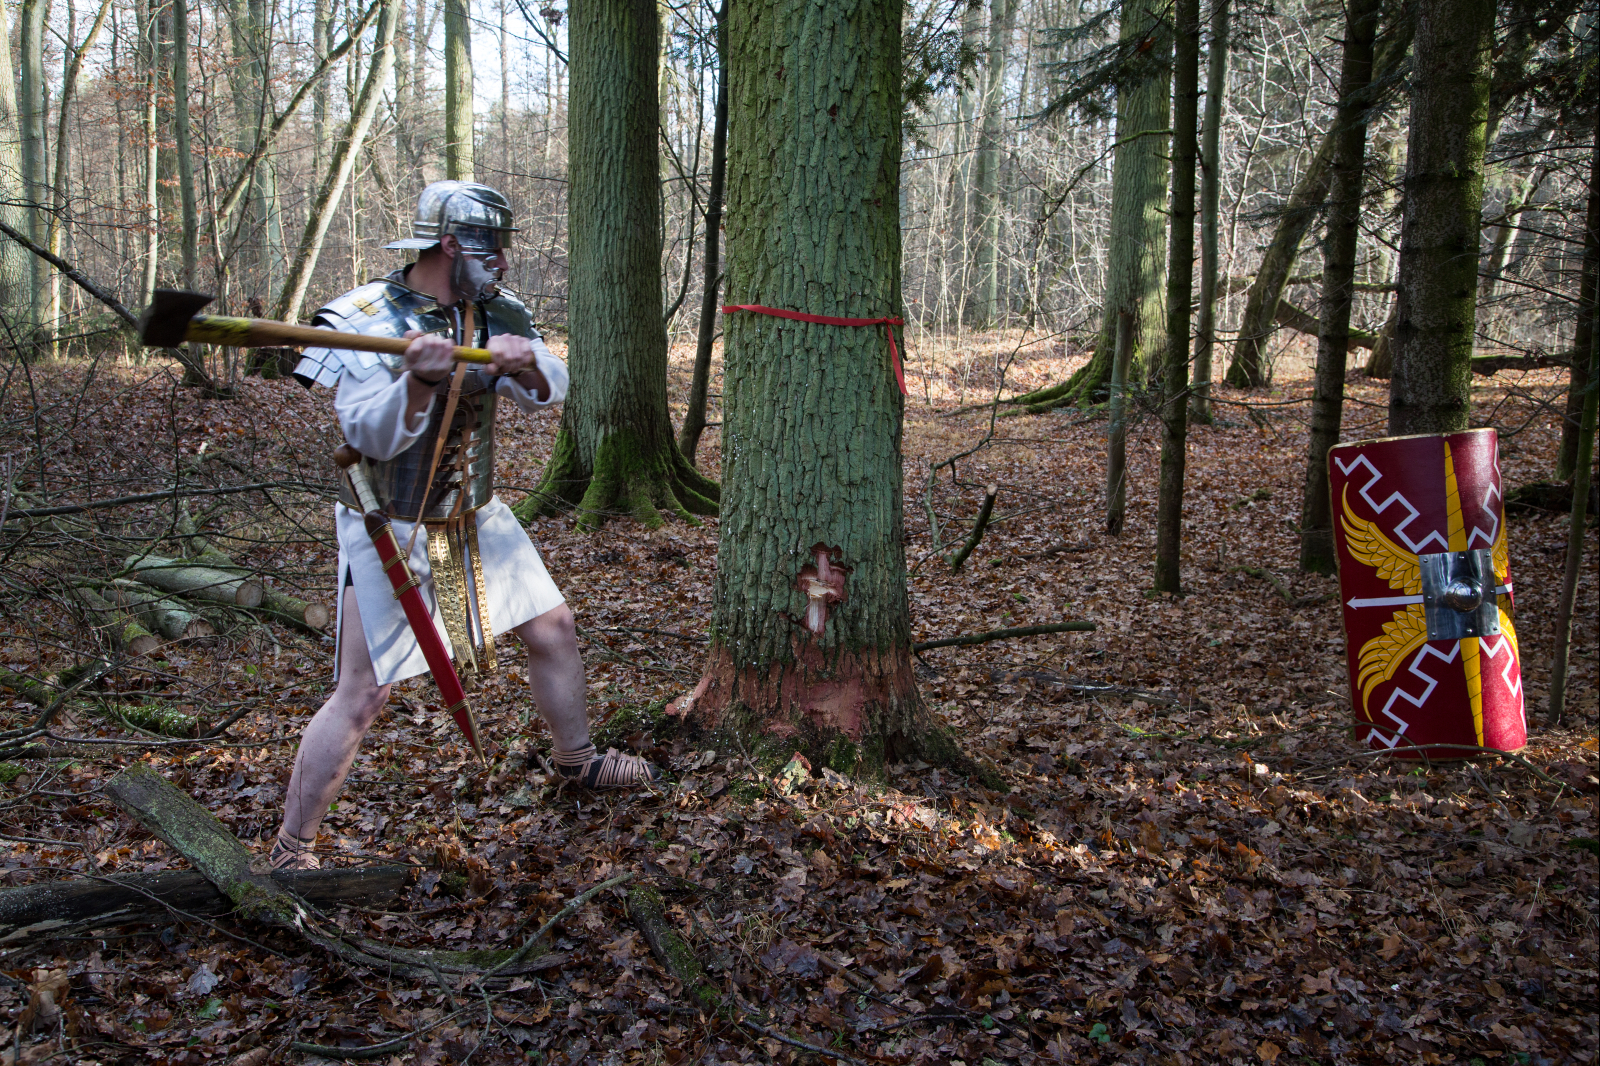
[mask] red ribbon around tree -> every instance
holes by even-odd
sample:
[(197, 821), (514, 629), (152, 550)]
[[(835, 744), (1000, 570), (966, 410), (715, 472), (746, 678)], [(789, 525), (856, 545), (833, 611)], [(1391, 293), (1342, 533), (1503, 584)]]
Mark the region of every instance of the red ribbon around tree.
[(773, 308), (761, 305), (724, 305), (721, 309), (724, 314), (745, 311), (809, 323), (855, 327), (883, 325), (886, 330), (893, 369), (900, 392), (904, 396), (907, 392), (902, 368), (894, 335), (894, 326), (903, 325), (903, 319), (898, 317), (864, 318), (845, 318), (810, 314)]

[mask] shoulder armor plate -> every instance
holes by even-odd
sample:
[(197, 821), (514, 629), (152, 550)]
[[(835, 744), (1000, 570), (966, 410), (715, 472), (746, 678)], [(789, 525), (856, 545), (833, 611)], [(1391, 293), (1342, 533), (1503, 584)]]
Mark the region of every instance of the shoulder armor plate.
[[(443, 315), (425, 313), (433, 304), (432, 299), (388, 279), (379, 279), (367, 283), (337, 298), (318, 310), (313, 319), (314, 324), (339, 331), (398, 338), (411, 329), (434, 332), (448, 327)], [(325, 348), (307, 348), (296, 368), (295, 376), (306, 384), (316, 383), (331, 387), (336, 384), (340, 373), (347, 372), (360, 381), (383, 369), (398, 375), (401, 365), (401, 356)]]

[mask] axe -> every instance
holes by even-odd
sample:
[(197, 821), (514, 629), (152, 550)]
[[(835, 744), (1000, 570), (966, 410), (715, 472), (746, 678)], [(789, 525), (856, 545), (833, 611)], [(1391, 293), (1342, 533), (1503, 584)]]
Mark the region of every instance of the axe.
[[(208, 295), (180, 290), (155, 289), (151, 303), (138, 320), (137, 331), (141, 344), (157, 347), (175, 347), (185, 343), (203, 343), (235, 347), (312, 346), (403, 355), (410, 342), (403, 338), (376, 337), (267, 320), (224, 316), (198, 313), (214, 299)], [(487, 349), (457, 346), (453, 357), (460, 362), (487, 364), (494, 359)]]

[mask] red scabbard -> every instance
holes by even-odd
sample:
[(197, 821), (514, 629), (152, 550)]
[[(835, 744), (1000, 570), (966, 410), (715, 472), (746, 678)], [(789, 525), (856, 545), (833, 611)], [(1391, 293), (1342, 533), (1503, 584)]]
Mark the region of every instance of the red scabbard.
[(405, 613), (448, 711), (466, 736), (480, 760), (487, 763), (474, 714), (468, 703), (461, 683), (420, 592), (419, 583), (402, 554), (390, 521), (382, 513), (370, 512), (364, 515), (364, 522), (384, 570)]

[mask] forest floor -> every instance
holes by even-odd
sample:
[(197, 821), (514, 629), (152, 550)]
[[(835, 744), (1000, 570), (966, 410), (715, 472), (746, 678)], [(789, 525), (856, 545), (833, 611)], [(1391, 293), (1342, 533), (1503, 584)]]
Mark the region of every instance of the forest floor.
[[(529, 530), (578, 617), (598, 732), (615, 743), (632, 738), (672, 772), (658, 793), (590, 795), (560, 790), (540, 771), (508, 772), (510, 754), (546, 745), (511, 650), (475, 698), (497, 771), (481, 772), (421, 681), (399, 685), (317, 842), (325, 865), (397, 860), (420, 868), (398, 902), (331, 915), (345, 929), (418, 949), (516, 945), (581, 891), (624, 872), (654, 884), (726, 1002), (717, 1013), (690, 1008), (630, 922), (618, 887), (558, 922), (552, 945), (566, 960), (488, 995), (466, 980), (403, 980), (347, 965), (279, 930), (188, 918), (0, 942), (0, 1001), (19, 1062), (194, 1064), (319, 1061), (292, 1041), (350, 1049), (402, 1038), (385, 1063), (964, 1063), (1592, 1063), (1600, 1049), (1597, 997), (1597, 545), (1592, 525), (1579, 594), (1568, 717), (1552, 729), (1542, 715), (1567, 517), (1538, 511), (1509, 518), (1531, 738), (1523, 756), (1420, 766), (1374, 757), (1352, 735), (1335, 580), (1295, 572), (1309, 381), (1291, 380), (1252, 395), (1219, 388), (1218, 423), (1192, 430), (1181, 597), (1149, 598), (1158, 424), (1143, 410), (1132, 433), (1127, 528), (1119, 539), (1102, 534), (1103, 418), (1077, 410), (1000, 420), (986, 445), (929, 486), (929, 463), (968, 449), (989, 433), (988, 398), (1058, 380), (1077, 362), (1062, 348), (994, 339), (911, 357), (904, 471), (914, 639), (1087, 618), (1098, 630), (926, 652), (918, 672), (927, 703), (1006, 784), (1004, 792), (920, 763), (860, 781), (639, 736), (639, 722), (695, 684), (710, 612), (717, 522), (645, 532), (622, 520), (589, 537), (552, 518)], [(32, 762), (0, 790), (2, 883), (183, 868), (183, 860), (112, 805), (103, 787), (120, 768), (142, 760), (195, 797), (255, 849), (273, 833), (299, 732), (330, 686), (332, 638), (243, 625), (202, 641), (170, 643), (76, 694), (52, 727), (71, 757)], [(278, 486), (190, 501), (213, 542), (283, 586), (332, 602), (332, 402), (289, 382), (246, 380), (233, 400), (201, 400), (177, 388), (167, 368), (82, 363), (17, 369), (0, 408), (17, 509), (108, 498), (185, 484)], [(62, 594), (73, 575), (108, 576), (136, 549), (176, 555), (170, 502), (10, 522), (0, 542), (0, 662), (43, 683), (104, 652)], [(1542, 371), (1478, 379), (1474, 423), (1499, 426), (1508, 487), (1550, 477), (1560, 379)], [(501, 492), (513, 500), (534, 483), (558, 422), (552, 413), (501, 416)], [(212, 724), (241, 713), (223, 740), (142, 735), (125, 725), (130, 709), (154, 707)], [(995, 521), (961, 573), (935, 557), (930, 513), (945, 545), (965, 535), (989, 482), (1001, 486)], [(1346, 438), (1383, 435), (1384, 384), (1352, 379)], [(0, 729), (27, 725), (39, 714), (21, 692), (0, 692)], [(717, 433), (707, 433), (700, 463), (718, 472)], [(683, 394), (687, 353), (674, 351), (674, 396)]]

